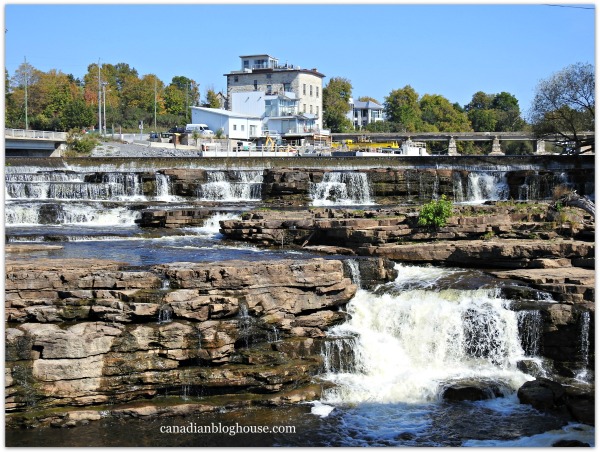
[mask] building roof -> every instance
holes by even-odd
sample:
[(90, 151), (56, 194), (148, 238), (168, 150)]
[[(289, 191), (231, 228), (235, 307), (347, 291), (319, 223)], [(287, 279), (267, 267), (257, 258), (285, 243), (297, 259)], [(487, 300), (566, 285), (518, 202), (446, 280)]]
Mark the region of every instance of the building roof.
[(357, 109), (368, 109), (377, 110), (385, 108), (381, 105), (372, 101), (354, 101), (354, 108)]
[(241, 118), (256, 119), (260, 120), (261, 118), (260, 116), (252, 115), (241, 113), (233, 112), (228, 110), (216, 108), (200, 107), (193, 106), (192, 109), (195, 109), (224, 116), (236, 118)]

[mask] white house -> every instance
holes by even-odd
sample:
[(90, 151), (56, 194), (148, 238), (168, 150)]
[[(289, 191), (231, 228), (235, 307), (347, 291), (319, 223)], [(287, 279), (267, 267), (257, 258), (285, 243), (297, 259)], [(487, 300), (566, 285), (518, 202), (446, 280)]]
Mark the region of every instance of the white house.
[(197, 124), (205, 124), (216, 133), (222, 128), (224, 135), (233, 140), (249, 140), (253, 138), (260, 137), (262, 132), (262, 122), (260, 116), (234, 112), (228, 110), (203, 107), (192, 107), (192, 123)]
[(351, 98), (349, 102), (351, 109), (348, 113), (347, 117), (351, 120), (355, 129), (361, 129), (372, 122), (384, 121), (384, 107), (381, 105), (372, 101), (355, 101)]

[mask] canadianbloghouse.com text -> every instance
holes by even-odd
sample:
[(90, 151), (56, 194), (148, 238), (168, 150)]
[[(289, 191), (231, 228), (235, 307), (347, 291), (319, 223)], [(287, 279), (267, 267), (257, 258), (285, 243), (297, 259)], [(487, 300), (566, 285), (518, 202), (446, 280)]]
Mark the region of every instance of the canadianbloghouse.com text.
[(192, 422), (182, 425), (164, 425), (160, 426), (160, 433), (165, 434), (182, 434), (186, 433), (193, 434), (222, 434), (232, 436), (239, 434), (296, 434), (296, 427), (292, 425), (260, 426), (258, 425), (241, 425), (237, 423), (230, 425), (219, 423), (213, 423), (204, 425)]

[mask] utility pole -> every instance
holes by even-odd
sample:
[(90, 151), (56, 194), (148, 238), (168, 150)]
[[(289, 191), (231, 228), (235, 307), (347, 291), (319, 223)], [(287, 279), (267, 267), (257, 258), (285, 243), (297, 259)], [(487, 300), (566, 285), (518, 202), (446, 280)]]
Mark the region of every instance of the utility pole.
[(106, 135), (106, 85), (108, 84), (107, 82), (103, 82), (102, 84), (103, 94), (103, 114), (104, 120), (103, 135)]
[(157, 111), (157, 78), (155, 78), (154, 91), (154, 131), (157, 132), (157, 125), (156, 121)]
[(28, 94), (27, 90), (28, 84), (28, 69), (27, 64), (26, 57), (24, 57), (25, 69), (25, 129), (28, 130)]
[(101, 99), (101, 82), (100, 63), (100, 58), (98, 61), (98, 120), (99, 134), (102, 128), (102, 120)]

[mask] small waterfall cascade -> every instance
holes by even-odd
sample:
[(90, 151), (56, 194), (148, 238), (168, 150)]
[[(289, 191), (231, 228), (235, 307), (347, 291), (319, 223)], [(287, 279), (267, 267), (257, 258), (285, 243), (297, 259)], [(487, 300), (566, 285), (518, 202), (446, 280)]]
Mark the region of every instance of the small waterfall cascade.
[(545, 200), (552, 199), (554, 189), (559, 186), (564, 186), (571, 187), (573, 186), (568, 180), (566, 173), (541, 173), (537, 171), (532, 174), (527, 176), (526, 175), (524, 182), (518, 187), (518, 198), (525, 201), (530, 200)]
[(69, 203), (51, 204), (27, 202), (23, 203), (6, 203), (5, 208), (5, 226), (14, 226), (55, 225), (82, 225), (105, 226), (133, 226), (140, 213), (122, 206), (114, 207), (107, 207), (97, 203)]
[(192, 230), (196, 233), (207, 236), (216, 237), (220, 235), (220, 222), (226, 220), (235, 220), (240, 218), (240, 215), (235, 213), (229, 213), (226, 212), (222, 213), (216, 213), (211, 216), (205, 220), (202, 227), (193, 228)]
[(517, 312), (517, 316), (520, 340), (524, 352), (526, 356), (534, 357), (541, 353), (541, 349), (542, 331), (543, 323), (541, 311), (537, 310), (522, 310)]
[(350, 272), (351, 277), (352, 281), (359, 289), (362, 288), (362, 284), (360, 270), (358, 261), (353, 259), (349, 259), (345, 261), (345, 262)]
[(276, 326), (272, 326), (271, 332), (267, 332), (267, 341), (272, 344), (272, 343), (276, 343), (281, 341), (281, 339), (279, 331)]
[(589, 357), (590, 342), (589, 338), (590, 334), (590, 313), (586, 311), (581, 313), (579, 324), (581, 329), (581, 336), (579, 348), (580, 357), (582, 362), (582, 366), (580, 371), (576, 374), (576, 379), (583, 381), (588, 381), (589, 377), (588, 375)]
[(350, 205), (373, 205), (372, 193), (367, 174), (362, 172), (352, 172), (332, 171), (324, 174), (322, 182), (311, 184), (310, 191), (313, 206)]
[(465, 201), (473, 203), (482, 203), (491, 200), (507, 200), (509, 197), (509, 187), (506, 180), (506, 172), (481, 172), (471, 171), (468, 176), (467, 181), (467, 192)]
[(167, 304), (165, 304), (160, 307), (158, 311), (157, 320), (158, 324), (162, 324), (171, 322), (172, 321), (173, 313), (173, 309)]
[(157, 172), (155, 175), (156, 197), (156, 201), (166, 201), (164, 202), (174, 201), (175, 197), (170, 193), (170, 188), (171, 184), (169, 176), (162, 173)]
[(357, 346), (357, 340), (355, 336), (349, 336), (345, 337), (331, 337), (324, 340), (321, 349), (321, 354), (323, 358), (323, 372), (327, 375), (338, 374), (359, 373), (360, 371), (357, 367), (357, 363), (355, 359), (354, 351)]
[[(355, 338), (356, 344), (340, 345), (333, 341), (323, 353), (324, 361), (328, 363), (323, 377), (338, 385), (325, 392), (322, 400), (325, 404), (370, 402), (391, 403), (423, 403), (440, 400), (444, 385), (465, 379), (496, 382), (507, 393), (515, 392), (529, 377), (517, 369), (517, 363), (524, 355), (519, 334), (517, 314), (510, 310), (510, 301), (501, 298), (495, 289), (463, 290), (444, 289), (440, 290), (426, 289), (431, 285), (425, 280), (420, 288), (415, 285), (413, 272), (407, 274), (411, 284), (405, 285), (403, 267), (396, 264), (399, 274), (395, 284), (396, 288), (410, 287), (404, 291), (373, 293), (360, 290), (347, 306), (351, 318), (345, 323), (330, 329), (330, 340), (341, 338)], [(350, 346), (354, 359), (353, 365), (335, 363), (341, 351)], [(337, 372), (336, 367), (344, 369)]]
[(40, 171), (33, 173), (6, 173), (5, 178), (5, 191), (7, 199), (18, 200), (32, 199), (41, 200), (71, 200), (84, 201), (89, 200), (94, 201), (98, 200), (111, 201), (120, 200), (124, 201), (144, 199), (139, 174), (134, 172), (117, 172), (93, 173), (83, 172), (79, 173), (59, 171)]
[(251, 334), (252, 320), (251, 316), (249, 315), (248, 308), (245, 304), (239, 304), (238, 321), (238, 328), (240, 332), (240, 340), (242, 340), (243, 346), (247, 349), (249, 346)]
[(208, 181), (200, 186), (198, 190), (198, 198), (203, 200), (232, 202), (243, 201), (255, 201), (261, 199), (263, 176), (263, 170), (231, 170), (229, 171), (220, 171), (208, 172), (207, 177)]
[(456, 172), (453, 172), (452, 182), (453, 186), (453, 195), (455, 203), (461, 203), (465, 202), (465, 194), (462, 179), (460, 173)]

